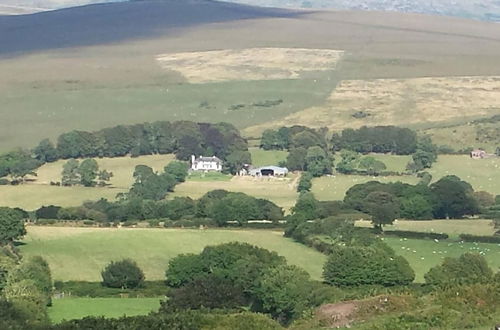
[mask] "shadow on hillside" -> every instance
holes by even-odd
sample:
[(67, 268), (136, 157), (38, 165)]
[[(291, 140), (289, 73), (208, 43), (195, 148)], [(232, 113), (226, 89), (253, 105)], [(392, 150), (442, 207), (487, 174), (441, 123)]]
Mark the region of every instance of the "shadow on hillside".
[(0, 56), (13, 56), (21, 54), (50, 49), (96, 45), (124, 41), (130, 39), (150, 38), (159, 35), (164, 35), (172, 33), (174, 29), (191, 27), (196, 25), (246, 19), (273, 17), (295, 17), (302, 13), (281, 9), (255, 7), (208, 0), (156, 0), (98, 4), (64, 9), (27, 15), (13, 16), (0, 16)]

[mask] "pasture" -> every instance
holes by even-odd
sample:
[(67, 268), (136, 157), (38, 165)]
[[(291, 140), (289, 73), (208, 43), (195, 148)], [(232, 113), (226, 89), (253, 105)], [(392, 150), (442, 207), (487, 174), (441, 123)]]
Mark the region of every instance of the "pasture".
[(249, 150), (251, 154), (252, 160), (252, 165), (255, 167), (274, 165), (277, 166), (280, 162), (285, 161), (288, 155), (288, 151), (278, 150), (266, 150), (258, 148), (250, 148)]
[(30, 178), (31, 181), (25, 184), (14, 186), (0, 186), (0, 202), (1, 206), (20, 207), (27, 210), (34, 210), (44, 205), (73, 206), (77, 206), (88, 200), (97, 200), (101, 198), (105, 198), (109, 200), (114, 200), (117, 194), (127, 192), (133, 182), (133, 173), (135, 166), (140, 164), (149, 166), (158, 171), (162, 171), (164, 166), (174, 159), (174, 155), (149, 155), (134, 158), (128, 157), (106, 158), (96, 159), (100, 168), (113, 172), (113, 176), (110, 181), (110, 185), (105, 187), (91, 187), (75, 186), (69, 187), (51, 186), (49, 182), (61, 182), (61, 176), (62, 168), (67, 160), (60, 160), (56, 162), (46, 164), (37, 170), (37, 175)]
[(290, 264), (296, 265), (308, 271), (314, 279), (320, 279), (323, 265), (326, 260), (326, 256), (314, 250), (292, 240), (283, 237), (282, 232), (261, 230), (198, 230), (176, 229), (115, 229), (52, 227), (28, 227), (28, 233), (20, 248), (23, 256), (42, 255), (48, 262), (55, 280), (101, 281), (100, 272), (110, 261), (126, 258), (135, 259), (144, 272), (147, 280), (162, 280), (169, 260), (182, 253), (199, 253), (205, 246), (237, 241), (250, 243), (276, 252), (286, 258)]
[(267, 199), (275, 203), (286, 211), (294, 205), (298, 195), (296, 191), (296, 187), (298, 176), (290, 173), (287, 178), (270, 178), (266, 177), (234, 176), (229, 181), (225, 180), (203, 180), (203, 183), (198, 180), (189, 180), (176, 186), (173, 193), (169, 194), (167, 198), (180, 197), (190, 197), (196, 200), (211, 190), (221, 189), (234, 192), (242, 192), (255, 197)]
[(76, 319), (80, 319), (87, 316), (103, 316), (107, 318), (115, 318), (125, 316), (145, 315), (152, 311), (157, 310), (160, 306), (160, 298), (63, 298), (61, 299), (52, 299), (52, 306), (48, 308), (49, 319), (55, 324), (59, 323), (64, 320)]
[(354, 175), (347, 175), (337, 174), (332, 176), (326, 176), (313, 179), (313, 184), (312, 191), (317, 199), (322, 201), (331, 200), (343, 200), (348, 189), (357, 184), (365, 183), (371, 181), (377, 181), (385, 183), (401, 181), (405, 183), (414, 184), (418, 183), (419, 179), (414, 176), (391, 176), (377, 177)]
[(384, 237), (384, 241), (395, 250), (396, 254), (400, 255), (406, 258), (416, 273), (416, 282), (423, 282), (425, 273), (434, 266), (441, 263), (445, 257), (456, 257), (468, 252), (475, 253), (479, 253), (485, 257), (490, 267), (497, 273), (500, 269), (500, 244), (474, 243), (462, 243), (457, 241), (447, 240), (441, 241), (410, 239), (403, 239), (391, 237)]
[(500, 185), (498, 184), (500, 180), (500, 157), (485, 159), (481, 159), (475, 160), (466, 155), (440, 155), (437, 162), (428, 171), (433, 177), (434, 181), (446, 175), (455, 175), (459, 177), (463, 180), (471, 184), (475, 191), (486, 191), (494, 195), (500, 195)]
[[(416, 221), (400, 220), (395, 221), (393, 225), (385, 225), (383, 230), (394, 230), (411, 231), (424, 232), (445, 233), (454, 238), (458, 238), (460, 234), (465, 233), (475, 235), (483, 236), (493, 235), (495, 232), (494, 225), (492, 220), (478, 219), (459, 219), (457, 220), (420, 220)], [(362, 227), (372, 227), (371, 221), (361, 221), (356, 221), (356, 225)]]

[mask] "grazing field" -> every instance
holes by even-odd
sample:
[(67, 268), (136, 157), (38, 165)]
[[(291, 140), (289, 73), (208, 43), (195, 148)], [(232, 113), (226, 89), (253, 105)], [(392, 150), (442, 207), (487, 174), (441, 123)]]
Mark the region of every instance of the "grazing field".
[(258, 148), (250, 148), (250, 152), (252, 157), (252, 165), (255, 167), (273, 165), (277, 166), (281, 161), (285, 161), (288, 155), (288, 151), (274, 150), (266, 150)]
[(32, 210), (44, 205), (73, 206), (77, 206), (88, 200), (96, 200), (103, 198), (114, 200), (118, 193), (127, 192), (133, 182), (133, 173), (135, 166), (140, 164), (149, 166), (158, 171), (162, 171), (164, 166), (174, 159), (174, 155), (151, 155), (133, 158), (127, 157), (108, 158), (96, 159), (100, 168), (113, 172), (113, 176), (110, 182), (110, 186), (102, 187), (87, 187), (77, 186), (67, 187), (51, 186), (50, 182), (60, 182), (62, 169), (67, 160), (62, 160), (52, 163), (45, 164), (37, 170), (37, 175), (30, 178), (30, 182), (16, 186), (0, 186), (0, 206), (20, 207), (27, 210)]
[[(166, 165), (176, 158), (174, 155), (169, 154), (167, 155), (149, 155), (134, 157), (96, 158), (100, 170), (106, 170), (112, 172), (113, 176), (110, 181), (110, 187), (128, 189), (134, 183), (133, 174), (136, 165), (146, 165), (152, 168), (156, 171), (161, 172)], [(60, 160), (55, 162), (45, 164), (37, 170), (37, 176), (33, 177), (34, 181), (33, 184), (50, 184), (51, 181), (60, 183), (63, 166), (68, 160)]]
[[(322, 106), (316, 106), (290, 115), (278, 121), (266, 123), (257, 127), (247, 128), (247, 132), (258, 132), (267, 127), (289, 126), (299, 124), (314, 127), (328, 127), (335, 131), (347, 128), (357, 128), (361, 126), (387, 125), (406, 126), (417, 128), (445, 123), (464, 122), (482, 117), (487, 117), (500, 113), (500, 77), (494, 76), (485, 76), (481, 77), (443, 77), (400, 79), (345, 80), (340, 83)], [(365, 118), (353, 118), (354, 114), (361, 111), (365, 113)]]
[(343, 55), (343, 51), (323, 49), (279, 48), (248, 48), (246, 49), (230, 49), (210, 51), (174, 53), (159, 55), (157, 59), (161, 67), (181, 73), (190, 83), (200, 83), (239, 80), (261, 80), (294, 79), (300, 78), (301, 74), (319, 71), (332, 70), (336, 68), (337, 63)]
[(403, 155), (375, 154), (371, 154), (367, 156), (370, 156), (378, 160), (383, 162), (386, 166), (388, 171), (401, 172), (399, 173), (405, 172), (407, 163), (413, 158), (411, 156)]
[(254, 230), (198, 230), (176, 229), (115, 229), (52, 227), (28, 227), (28, 233), (24, 241), (25, 245), (20, 246), (23, 256), (42, 255), (49, 263), (54, 280), (74, 280), (101, 281), (100, 272), (109, 261), (125, 258), (133, 258), (144, 271), (147, 280), (162, 280), (169, 260), (181, 253), (198, 253), (206, 246), (235, 241), (247, 242), (276, 252), (286, 258), (290, 264), (300, 266), (310, 273), (313, 278), (320, 280), (323, 264), (326, 260), (326, 256), (310, 248), (283, 237), (283, 233), (278, 231)]
[(42, 206), (53, 205), (61, 206), (65, 207), (81, 205), (84, 201), (93, 200), (97, 200), (101, 198), (105, 198), (109, 200), (114, 200), (117, 194), (127, 192), (128, 189), (113, 188), (87, 187), (78, 186), (68, 187), (62, 187), (46, 185), (26, 184), (28, 185), (8, 186), (0, 186), (0, 206), (19, 207), (28, 210), (35, 210)]
[(457, 241), (446, 240), (442, 241), (409, 239), (403, 239), (387, 237), (383, 240), (392, 247), (398, 255), (405, 257), (415, 271), (416, 275), (416, 282), (423, 282), (425, 273), (432, 267), (441, 263), (445, 257), (457, 257), (466, 252), (479, 253), (485, 257), (494, 272), (500, 271), (500, 244), (474, 243), (461, 243)]
[(434, 181), (446, 175), (455, 175), (466, 181), (472, 185), (475, 191), (486, 191), (495, 195), (500, 195), (500, 157), (475, 160), (466, 155), (440, 155), (437, 162), (428, 171), (433, 177)]
[(76, 319), (80, 319), (87, 316), (103, 316), (107, 318), (115, 318), (125, 316), (145, 315), (152, 311), (157, 310), (160, 306), (160, 298), (62, 298), (62, 299), (52, 299), (52, 306), (48, 308), (49, 317), (52, 323), (58, 323), (64, 320)]
[[(396, 230), (424, 232), (445, 233), (454, 238), (458, 238), (459, 235), (465, 233), (475, 235), (493, 235), (495, 232), (494, 226), (492, 220), (476, 219), (461, 219), (457, 220), (444, 220), (414, 221), (398, 220), (392, 225), (383, 226), (385, 230)], [(357, 221), (355, 225), (363, 227), (372, 227), (372, 224), (368, 221)]]
[(377, 177), (354, 175), (344, 175), (338, 174), (333, 176), (326, 176), (313, 179), (313, 184), (312, 191), (318, 200), (343, 200), (348, 189), (357, 184), (365, 183), (371, 181), (377, 181), (385, 183), (392, 182), (396, 182), (400, 181), (405, 183), (414, 184), (418, 183), (419, 179), (414, 176), (393, 176)]
[(232, 175), (225, 174), (218, 172), (206, 172), (208, 173), (200, 172), (191, 172), (186, 179), (188, 181), (199, 181), (203, 182), (224, 181), (229, 181), (233, 179)]
[(182, 197), (186, 196), (195, 199), (199, 198), (209, 191), (219, 189), (235, 192), (242, 192), (255, 197), (267, 199), (272, 201), (287, 211), (294, 205), (298, 195), (296, 191), (296, 184), (298, 179), (297, 175), (290, 174), (287, 178), (271, 178), (263, 177), (259, 178), (247, 176), (235, 176), (229, 181), (224, 181), (218, 180), (199, 182), (196, 180), (189, 180), (176, 186), (174, 193), (170, 194), (168, 198), (172, 198), (177, 196)]
[(500, 126), (498, 122), (495, 123), (468, 123), (460, 125), (455, 125), (425, 129), (423, 133), (430, 135), (435, 144), (440, 146), (445, 145), (450, 147), (457, 151), (468, 148), (481, 148), (492, 154), (500, 144)]

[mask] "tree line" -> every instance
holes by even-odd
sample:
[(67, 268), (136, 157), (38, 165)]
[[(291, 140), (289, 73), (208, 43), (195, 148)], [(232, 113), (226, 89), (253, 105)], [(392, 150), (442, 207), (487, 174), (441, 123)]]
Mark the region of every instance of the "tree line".
[[(157, 122), (115, 126), (92, 132), (77, 130), (61, 134), (54, 143), (48, 139), (44, 139), (32, 150), (17, 150), (5, 153), (0, 155), (0, 178), (11, 175), (18, 184), (27, 174), (33, 174), (36, 169), (45, 163), (61, 159), (107, 157), (117, 157), (129, 155), (136, 157), (141, 155), (162, 154), (175, 154), (178, 160), (188, 160), (191, 155), (203, 155), (216, 156), (227, 161), (228, 171), (235, 173), (245, 163), (251, 163), (247, 142), (241, 135), (238, 129), (228, 123), (199, 123), (188, 121), (169, 122), (165, 121), (157, 121)], [(1, 183), (8, 183), (4, 178)]]

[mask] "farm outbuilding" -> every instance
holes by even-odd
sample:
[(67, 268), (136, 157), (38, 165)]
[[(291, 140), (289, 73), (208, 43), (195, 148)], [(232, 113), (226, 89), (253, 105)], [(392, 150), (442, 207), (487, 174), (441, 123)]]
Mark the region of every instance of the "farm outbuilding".
[(287, 168), (275, 166), (263, 166), (265, 167), (254, 168), (250, 170), (249, 171), (249, 175), (254, 176), (286, 176), (289, 172)]

